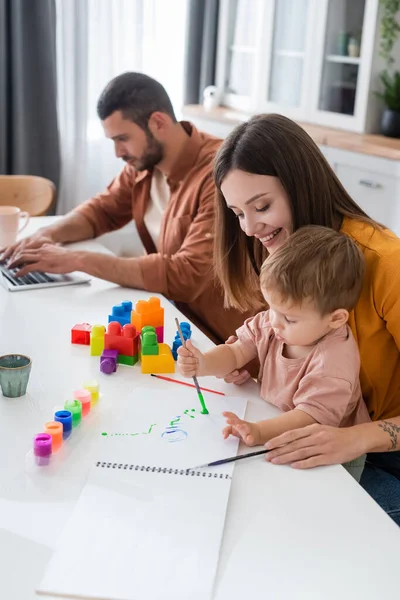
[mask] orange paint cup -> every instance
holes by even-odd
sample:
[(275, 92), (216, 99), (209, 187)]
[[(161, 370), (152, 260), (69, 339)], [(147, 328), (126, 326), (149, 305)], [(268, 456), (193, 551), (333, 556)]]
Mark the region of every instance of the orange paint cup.
[(61, 447), (63, 439), (63, 426), (61, 422), (51, 421), (44, 424), (44, 432), (48, 434), (52, 437), (52, 452), (55, 452)]

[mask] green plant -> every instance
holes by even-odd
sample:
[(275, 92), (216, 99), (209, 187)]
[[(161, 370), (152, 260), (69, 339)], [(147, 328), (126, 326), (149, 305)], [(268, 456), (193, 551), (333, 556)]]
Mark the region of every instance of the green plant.
[(394, 63), (394, 59), (392, 55), (392, 51), (400, 31), (400, 23), (395, 19), (400, 10), (400, 0), (380, 0), (380, 4), (382, 7), (383, 13), (381, 18), (380, 27), (381, 40), (380, 41), (380, 55), (385, 61), (387, 69)]
[(386, 106), (391, 110), (400, 113), (400, 73), (396, 70), (392, 76), (386, 69), (380, 75), (380, 79), (383, 85), (383, 92), (376, 92), (377, 96), (382, 99)]
[(389, 70), (395, 61), (392, 55), (393, 49), (400, 32), (400, 24), (397, 20), (396, 17), (400, 10), (400, 0), (380, 0), (383, 13), (381, 17), (380, 28), (381, 39), (380, 40), (380, 56), (385, 60), (385, 70), (381, 72), (379, 76), (383, 86), (383, 92), (374, 92), (385, 104), (389, 109), (396, 112), (400, 112), (400, 72), (394, 71), (392, 75)]

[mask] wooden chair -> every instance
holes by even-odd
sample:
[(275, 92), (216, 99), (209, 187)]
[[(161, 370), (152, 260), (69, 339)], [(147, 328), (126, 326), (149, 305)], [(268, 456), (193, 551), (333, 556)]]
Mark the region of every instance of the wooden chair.
[(52, 181), (42, 177), (26, 175), (0, 175), (0, 205), (18, 206), (21, 210), (27, 211), (31, 216), (39, 216), (44, 215), (53, 203), (55, 198), (55, 187)]

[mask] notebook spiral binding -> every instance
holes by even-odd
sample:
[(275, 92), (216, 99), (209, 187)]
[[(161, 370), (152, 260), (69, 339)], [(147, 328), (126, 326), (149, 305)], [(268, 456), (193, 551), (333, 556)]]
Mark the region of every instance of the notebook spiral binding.
[(157, 473), (185, 476), (192, 476), (219, 479), (231, 479), (231, 476), (227, 474), (217, 473), (213, 473), (206, 471), (200, 471), (170, 468), (122, 463), (115, 463), (98, 461), (96, 463), (96, 467), (110, 469), (114, 469), (134, 471)]

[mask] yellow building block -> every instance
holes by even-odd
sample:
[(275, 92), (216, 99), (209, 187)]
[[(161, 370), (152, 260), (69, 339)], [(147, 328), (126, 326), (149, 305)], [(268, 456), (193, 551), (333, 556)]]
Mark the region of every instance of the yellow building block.
[(94, 325), (92, 328), (90, 338), (90, 352), (91, 356), (101, 356), (104, 349), (105, 329), (104, 325)]
[(155, 297), (150, 297), (149, 300), (141, 300), (136, 303), (135, 310), (132, 311), (131, 316), (131, 324), (135, 326), (137, 331), (140, 332), (144, 326), (150, 325), (156, 328), (164, 326), (164, 308), (161, 308), (160, 299)]
[(159, 355), (141, 355), (141, 368), (143, 374), (160, 373), (158, 374), (167, 373), (175, 373), (175, 364), (170, 347), (164, 343), (159, 343)]

